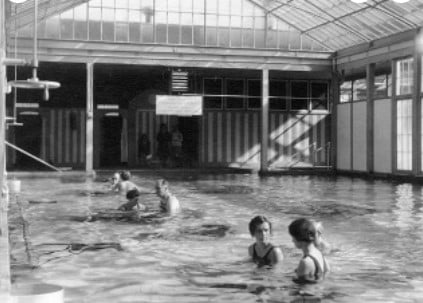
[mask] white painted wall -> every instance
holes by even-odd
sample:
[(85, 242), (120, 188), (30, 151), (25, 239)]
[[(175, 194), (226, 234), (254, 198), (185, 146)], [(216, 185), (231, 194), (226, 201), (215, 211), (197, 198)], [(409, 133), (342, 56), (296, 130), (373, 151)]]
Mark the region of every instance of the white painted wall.
[(353, 171), (367, 171), (367, 108), (367, 102), (357, 102), (353, 104), (353, 120), (352, 124), (353, 130), (352, 146), (353, 158)]
[(337, 148), (337, 159), (336, 168), (339, 170), (351, 170), (351, 121), (350, 117), (351, 111), (351, 103), (346, 103), (344, 104), (339, 104), (336, 106), (337, 114), (337, 129)]
[(392, 173), (392, 114), (391, 116), (392, 101), (389, 99), (385, 99), (381, 100), (374, 100), (374, 105), (374, 171), (381, 173)]

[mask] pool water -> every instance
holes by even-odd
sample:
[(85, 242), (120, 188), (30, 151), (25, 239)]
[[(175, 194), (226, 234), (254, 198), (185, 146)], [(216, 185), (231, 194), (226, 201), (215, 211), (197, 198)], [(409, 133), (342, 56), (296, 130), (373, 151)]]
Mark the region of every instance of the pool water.
[[(343, 177), (287, 176), (261, 178), (256, 175), (192, 175), (188, 174), (167, 175), (172, 191), (178, 198), (183, 208), (183, 213), (174, 218), (160, 218), (139, 222), (111, 220), (82, 221), (88, 213), (118, 207), (124, 199), (118, 196), (82, 194), (105, 189), (106, 183), (100, 181), (108, 176), (99, 176), (97, 180), (68, 178), (22, 178), (22, 191), (16, 199), (12, 198), (9, 215), (12, 250), (11, 256), (13, 284), (38, 282), (58, 284), (65, 289), (65, 302), (311, 302), (422, 302), (423, 294), (423, 221), (422, 186), (384, 181), (368, 181)], [(302, 254), (295, 248), (287, 231), (288, 223), (301, 216), (311, 217), (323, 223), (326, 239), (333, 249), (327, 256), (332, 272), (322, 283), (302, 286), (292, 282), (293, 272)], [(277, 269), (259, 269), (247, 259), (247, 248), (253, 241), (248, 231), (248, 221), (258, 213), (267, 216), (273, 224), (273, 243), (282, 246), (285, 259), (282, 267)], [(155, 174), (134, 176), (134, 180), (144, 192), (153, 192), (155, 179), (161, 177)], [(142, 201), (153, 211), (158, 209), (158, 199), (153, 194), (142, 195)]]

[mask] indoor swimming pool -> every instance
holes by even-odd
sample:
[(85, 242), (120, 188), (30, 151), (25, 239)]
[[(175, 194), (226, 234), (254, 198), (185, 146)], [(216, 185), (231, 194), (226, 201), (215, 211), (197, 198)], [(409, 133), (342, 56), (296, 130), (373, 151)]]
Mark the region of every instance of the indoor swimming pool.
[[(159, 218), (138, 222), (122, 220), (109, 220), (83, 221), (88, 213), (118, 207), (123, 199), (115, 195), (92, 195), (88, 193), (105, 190), (107, 176), (101, 175), (95, 180), (72, 177), (52, 178), (21, 178), (23, 191), (16, 197), (11, 197), (9, 217), (11, 244), (12, 281), (15, 285), (37, 282), (57, 284), (64, 288), (65, 302), (221, 302), (417, 302), (423, 298), (423, 260), (420, 255), (423, 244), (423, 221), (422, 186), (384, 181), (370, 181), (345, 177), (283, 176), (261, 178), (255, 174), (197, 175), (175, 173), (167, 176), (171, 190), (178, 198), (184, 211), (175, 218)], [(287, 231), (288, 224), (294, 219), (303, 216), (311, 217), (323, 223), (326, 239), (333, 248), (327, 256), (332, 271), (323, 283), (303, 286), (293, 283), (294, 270), (302, 254), (295, 248)], [(271, 270), (260, 268), (248, 261), (247, 248), (253, 241), (248, 231), (248, 224), (251, 218), (259, 214), (267, 216), (273, 222), (273, 242), (282, 246), (285, 259), (281, 268)], [(144, 192), (153, 192), (155, 179), (165, 176), (143, 174), (132, 177)], [(146, 193), (140, 198), (152, 210), (158, 210), (158, 197)]]

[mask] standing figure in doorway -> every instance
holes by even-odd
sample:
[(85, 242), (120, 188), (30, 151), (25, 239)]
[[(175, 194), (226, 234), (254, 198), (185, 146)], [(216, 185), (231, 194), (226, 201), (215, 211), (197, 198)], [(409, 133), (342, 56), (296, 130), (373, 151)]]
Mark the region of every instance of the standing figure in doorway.
[(147, 134), (143, 133), (140, 137), (139, 139), (138, 146), (138, 153), (140, 161), (141, 166), (145, 167), (148, 166), (148, 157), (150, 157), (151, 150), (150, 149), (150, 141), (148, 138)]
[(182, 148), (183, 136), (181, 132), (179, 130), (178, 126), (176, 125), (173, 130), (172, 134), (171, 149), (173, 161), (175, 167), (179, 167), (182, 166)]
[(166, 167), (170, 152), (170, 149), (171, 135), (168, 130), (166, 124), (162, 123), (160, 126), (160, 128), (159, 132), (157, 136), (157, 141), (158, 145), (157, 149), (159, 160), (160, 158), (161, 167)]

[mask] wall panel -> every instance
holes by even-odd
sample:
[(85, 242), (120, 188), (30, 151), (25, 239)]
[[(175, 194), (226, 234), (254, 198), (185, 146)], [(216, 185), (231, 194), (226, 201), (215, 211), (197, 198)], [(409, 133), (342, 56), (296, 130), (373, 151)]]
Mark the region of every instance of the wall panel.
[(382, 100), (375, 100), (374, 103), (374, 171), (377, 173), (392, 173), (392, 120), (391, 118), (392, 102), (390, 99), (386, 99)]
[(336, 168), (340, 170), (351, 170), (351, 106), (350, 102), (345, 104), (339, 104), (336, 106), (337, 114), (337, 128), (337, 154), (336, 158), (337, 158)]
[(353, 104), (353, 118), (352, 141), (353, 163), (353, 171), (367, 171), (367, 102), (357, 102)]

